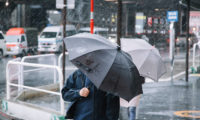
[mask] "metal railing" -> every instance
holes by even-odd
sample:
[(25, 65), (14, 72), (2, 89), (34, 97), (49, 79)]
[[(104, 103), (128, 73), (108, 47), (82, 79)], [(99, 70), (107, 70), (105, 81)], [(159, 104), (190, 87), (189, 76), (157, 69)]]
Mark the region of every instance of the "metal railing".
[[(44, 69), (54, 69), (54, 83), (59, 82), (60, 91), (63, 87), (62, 66), (62, 60), (63, 54), (60, 54), (58, 58), (58, 64), (57, 61), (56, 62), (57, 58), (55, 55), (56, 54), (45, 54), (43, 55), (38, 55), (30, 56), (26, 56), (21, 59), (18, 58), (10, 61), (7, 64), (6, 72), (7, 88), (7, 99), (9, 100), (11, 99), (11, 95), (10, 90), (11, 92), (11, 86), (13, 87), (17, 87), (18, 89), (18, 95), (23, 89), (27, 89), (39, 92), (42, 92), (50, 94), (59, 96), (60, 98), (60, 113), (63, 114), (64, 114), (64, 102), (62, 98), (61, 91), (57, 92), (52, 91), (39, 88), (33, 87), (28, 86), (24, 85), (24, 73), (30, 72), (37, 71)], [(47, 57), (51, 57), (54, 56), (53, 65), (42, 64), (38, 63), (31, 63), (25, 62), (28, 60)], [(9, 65), (16, 65), (15, 68), (17, 65), (17, 72), (11, 75), (9, 73)], [(17, 83), (12, 83), (10, 80), (12, 76), (17, 77), (18, 81)], [(64, 68), (68, 71), (78, 69), (75, 67), (71, 67), (67, 66), (69, 67)], [(24, 67), (35, 67), (34, 69), (24, 70)], [(64, 54), (68, 55), (68, 51)], [(58, 80), (57, 78), (58, 75)]]
[[(54, 54), (45, 54), (43, 55), (38, 55), (30, 56), (26, 56), (22, 58), (21, 62), (25, 62), (25, 60), (37, 58), (47, 57), (51, 57), (56, 55)], [(30, 71), (26, 70), (28, 71), (24, 71), (23, 66), (21, 66), (21, 71), (20, 69), (21, 73), (21, 78), (19, 82), (21, 83), (19, 84), (23, 84), (24, 80), (23, 82), (23, 78), (24, 74), (23, 76), (24, 72), (38, 71), (37, 70), (39, 69), (28, 70)], [(56, 83), (57, 79), (55, 78), (57, 78), (55, 69), (54, 71), (54, 83)], [(53, 64), (56, 66), (57, 65), (56, 58), (55, 56), (54, 59), (53, 63), (54, 62)]]
[[(25, 66), (30, 67), (37, 67), (44, 68), (53, 69), (58, 73), (58, 77), (60, 89), (60, 91), (63, 87), (63, 83), (62, 72), (60, 68), (61, 67), (59, 67), (55, 65), (46, 65), (42, 64), (28, 63), (23, 62), (9, 61), (7, 64), (6, 74), (7, 84), (6, 83), (7, 87), (7, 96), (6, 96), (8, 101), (9, 99), (10, 101), (11, 96), (10, 94), (11, 86), (16, 87), (21, 89), (25, 88), (26, 89), (32, 90), (40, 92), (42, 92), (50, 94), (57, 95), (60, 97), (60, 113), (63, 114), (64, 114), (64, 102), (62, 98), (61, 91), (57, 92), (46, 90), (38, 88), (27, 86), (26, 86), (22, 83), (11, 83), (9, 73), (9, 65), (19, 65), (20, 67), (21, 68)], [(21, 76), (19, 80), (23, 79), (24, 78), (20, 75), (24, 75), (22, 74), (19, 75)]]

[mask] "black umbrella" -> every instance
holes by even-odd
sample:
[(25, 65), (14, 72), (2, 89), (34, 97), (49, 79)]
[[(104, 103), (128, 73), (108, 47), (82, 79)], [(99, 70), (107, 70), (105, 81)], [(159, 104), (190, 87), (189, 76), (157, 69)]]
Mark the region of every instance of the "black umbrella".
[(141, 82), (139, 79), (139, 73), (135, 65), (132, 61), (130, 56), (128, 54), (121, 50), (119, 46), (110, 42), (106, 39), (100, 36), (88, 33), (81, 33), (83, 34), (78, 34), (64, 39), (67, 49), (69, 53), (69, 58), (73, 64), (77, 66), (83, 73), (87, 75), (89, 79), (93, 82), (96, 87), (105, 91), (113, 93), (127, 100), (129, 100), (140, 93), (141, 89)]

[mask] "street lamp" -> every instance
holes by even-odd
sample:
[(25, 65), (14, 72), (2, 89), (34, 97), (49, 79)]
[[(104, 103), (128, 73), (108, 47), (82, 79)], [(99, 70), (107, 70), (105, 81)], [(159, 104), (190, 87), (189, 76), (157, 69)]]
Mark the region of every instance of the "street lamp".
[(6, 1), (5, 6), (7, 7), (9, 5), (9, 1), (7, 0)]

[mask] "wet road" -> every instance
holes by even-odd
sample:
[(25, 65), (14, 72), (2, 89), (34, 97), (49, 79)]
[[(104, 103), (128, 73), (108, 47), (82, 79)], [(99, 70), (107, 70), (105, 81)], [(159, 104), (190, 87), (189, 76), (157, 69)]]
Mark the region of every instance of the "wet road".
[[(189, 82), (187, 83), (183, 80), (177, 80), (172, 83), (170, 82), (149, 83), (145, 83), (144, 86), (144, 93), (141, 99), (138, 109), (138, 120), (198, 120), (199, 117), (200, 120), (200, 101), (199, 103), (200, 97), (200, 93), (199, 95), (200, 87), (200, 78), (198, 77), (190, 77)], [(195, 111), (199, 111), (199, 112), (195, 114), (185, 114), (186, 116), (185, 117), (181, 117), (174, 114), (174, 112), (179, 111), (191, 111), (191, 110)], [(195, 117), (198, 117), (198, 118), (195, 119)], [(189, 116), (190, 115), (190, 117), (186, 117)]]
[[(200, 84), (196, 79), (190, 78), (190, 81), (187, 85), (185, 82), (183, 76), (182, 79), (175, 80), (173, 84), (169, 81), (169, 82), (147, 83), (144, 84), (144, 94), (141, 100), (140, 104), (138, 108), (138, 120), (187, 120), (186, 118), (183, 118), (175, 116), (174, 113), (175, 111), (186, 110), (196, 110), (200, 109), (200, 104), (198, 101), (200, 98), (200, 94), (198, 94), (199, 89), (198, 84), (200, 87)], [(46, 85), (53, 82), (53, 70), (47, 69), (45, 69), (37, 72), (25, 73), (24, 77), (25, 81), (25, 85), (31, 86)], [(7, 58), (3, 58), (0, 62), (0, 99), (4, 97), (5, 96), (5, 92), (6, 74), (5, 75), (6, 66), (7, 62), (13, 58), (9, 57)], [(176, 53), (175, 58), (174, 71), (174, 75), (178, 74), (184, 71), (185, 71), (185, 52), (181, 50)], [(167, 73), (160, 79), (165, 79), (169, 78), (171, 74), (170, 69), (170, 61), (168, 57), (168, 51), (166, 50), (160, 50), (161, 56), (162, 56), (167, 68)], [(28, 61), (32, 63), (52, 64), (54, 59), (54, 58), (44, 58)], [(192, 54), (190, 52), (190, 65), (192, 64), (191, 61)], [(31, 69), (27, 67), (26, 66), (25, 70)], [(188, 118), (188, 120), (195, 120), (195, 119)], [(72, 65), (68, 62), (67, 63), (68, 65)], [(57, 56), (54, 57), (56, 58), (58, 58), (58, 54)], [(71, 73), (69, 72), (68, 71), (67, 75)], [(197, 85), (195, 88), (195, 84)]]

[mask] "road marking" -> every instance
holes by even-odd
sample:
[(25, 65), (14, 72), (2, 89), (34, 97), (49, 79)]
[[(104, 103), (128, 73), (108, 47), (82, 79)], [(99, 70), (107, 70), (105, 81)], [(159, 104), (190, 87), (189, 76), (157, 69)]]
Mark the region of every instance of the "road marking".
[[(182, 75), (186, 74), (185, 73), (185, 71), (183, 71), (175, 75), (173, 75), (173, 80), (174, 80)], [(171, 79), (171, 75), (170, 77), (157, 80), (160, 82), (163, 81), (170, 81)], [(194, 77), (200, 77), (200, 74), (189, 74), (189, 76)], [(149, 78), (147, 78), (146, 77), (145, 82), (155, 82), (155, 81)], [(189, 72), (191, 72), (191, 69), (189, 69)]]
[(190, 111), (191, 110), (187, 111), (178, 111), (174, 112), (174, 115), (181, 117), (188, 118), (200, 118), (200, 111), (194, 111), (196, 110)]
[(190, 74), (190, 76), (199, 77), (200, 77), (200, 74)]
[[(185, 71), (184, 71), (182, 72), (181, 72), (175, 75), (173, 75), (173, 80), (179, 77), (180, 76), (185, 74)], [(170, 77), (163, 79), (159, 79), (159, 82), (164, 81), (170, 81), (171, 79), (171, 75)], [(152, 79), (148, 78), (147, 77), (145, 81), (148, 82), (154, 82)]]

